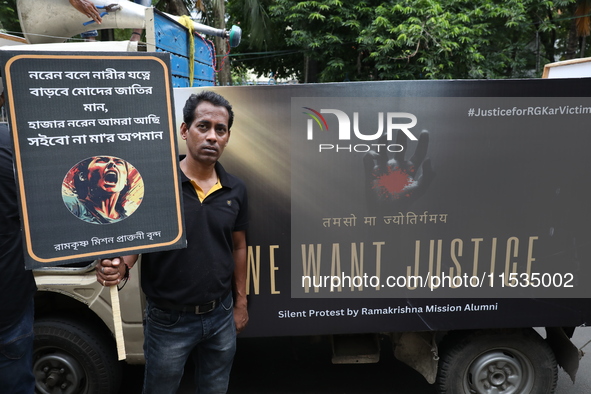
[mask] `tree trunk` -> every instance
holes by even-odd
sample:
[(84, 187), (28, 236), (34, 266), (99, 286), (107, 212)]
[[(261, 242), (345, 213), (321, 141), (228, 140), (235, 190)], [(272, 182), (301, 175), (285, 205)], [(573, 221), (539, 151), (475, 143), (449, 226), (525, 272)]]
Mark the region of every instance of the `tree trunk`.
[(313, 59), (306, 55), (304, 59), (305, 66), (304, 73), (304, 83), (318, 83), (318, 62), (314, 59)]
[[(217, 63), (218, 75), (218, 82), (220, 86), (227, 86), (232, 84), (230, 65), (230, 59), (226, 57), (227, 53), (227, 41), (219, 37), (215, 37), (214, 42), (215, 47), (216, 46)], [(220, 28), (219, 25), (215, 27)]]
[(568, 33), (567, 43), (566, 47), (565, 60), (569, 60), (575, 58), (579, 49), (579, 41), (577, 36), (576, 25), (576, 19), (573, 19)]
[[(220, 86), (232, 85), (232, 81), (230, 67), (230, 60), (226, 57), (228, 44), (225, 38), (215, 37), (214, 40), (214, 44), (216, 48), (218, 76), (218, 81)], [(226, 29), (225, 20), (225, 5), (223, 1), (217, 1), (213, 8), (214, 10), (214, 15), (215, 27), (219, 29)]]

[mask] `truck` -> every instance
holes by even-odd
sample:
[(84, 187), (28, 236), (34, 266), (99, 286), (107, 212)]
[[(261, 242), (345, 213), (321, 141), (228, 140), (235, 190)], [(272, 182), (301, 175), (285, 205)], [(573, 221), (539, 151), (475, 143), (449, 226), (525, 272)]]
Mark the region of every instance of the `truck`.
[[(247, 183), (252, 223), (248, 232), (248, 293), (250, 321), (241, 337), (321, 336), (330, 338), (333, 363), (371, 363), (379, 361), (381, 338), (389, 337), (395, 357), (419, 372), (442, 393), (554, 393), (559, 365), (574, 379), (582, 352), (569, 341), (575, 330), (589, 325), (591, 306), (587, 288), (590, 231), (588, 227), (591, 170), (584, 161), (588, 139), (587, 126), (591, 110), (588, 79), (393, 81), (227, 87), (215, 86), (212, 48), (206, 40), (195, 39), (195, 53), (204, 56), (193, 60), (185, 54), (190, 33), (173, 19), (149, 8), (145, 20), (147, 51), (171, 52), (174, 86), (175, 117), (180, 125), (182, 105), (190, 94), (205, 88), (220, 93), (234, 105), (235, 119), (230, 146), (222, 159), (224, 166)], [(121, 378), (109, 291), (96, 281), (95, 261), (34, 270), (37, 284), (34, 369), (39, 393), (117, 393)], [(142, 364), (144, 296), (140, 288), (141, 260), (119, 293), (126, 363)], [(63, 51), (63, 47), (37, 43), (23, 45), (21, 49)], [(198, 77), (189, 83), (189, 62), (195, 62)], [(119, 45), (129, 51), (129, 42), (110, 45)], [(160, 34), (164, 27), (175, 33)], [(175, 36), (175, 46), (165, 39)]]

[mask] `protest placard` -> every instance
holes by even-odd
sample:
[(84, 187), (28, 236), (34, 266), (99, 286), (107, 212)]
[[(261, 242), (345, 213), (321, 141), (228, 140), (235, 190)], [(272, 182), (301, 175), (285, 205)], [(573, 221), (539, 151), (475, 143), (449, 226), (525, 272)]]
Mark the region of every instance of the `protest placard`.
[(26, 268), (30, 269), (55, 266), (102, 257), (114, 256), (185, 247), (174, 118), (170, 115), (174, 109), (168, 55), (152, 53), (24, 53), (20, 51), (2, 51), (1, 56), (15, 157), (15, 175), (18, 185), (25, 249)]

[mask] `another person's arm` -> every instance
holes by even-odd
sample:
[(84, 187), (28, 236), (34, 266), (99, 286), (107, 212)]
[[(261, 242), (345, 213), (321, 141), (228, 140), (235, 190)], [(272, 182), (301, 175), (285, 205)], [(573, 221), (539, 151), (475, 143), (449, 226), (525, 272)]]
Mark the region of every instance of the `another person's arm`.
[(102, 21), (99, 10), (96, 7), (90, 0), (69, 0), (70, 4), (77, 10), (88, 17), (94, 20), (95, 22), (100, 24)]
[(246, 290), (247, 253), (246, 232), (244, 231), (235, 231), (233, 234), (233, 245), (234, 249), (233, 254), (235, 265), (233, 280), (234, 292), (234, 317), (237, 333), (239, 333), (244, 329), (248, 322), (248, 316)]

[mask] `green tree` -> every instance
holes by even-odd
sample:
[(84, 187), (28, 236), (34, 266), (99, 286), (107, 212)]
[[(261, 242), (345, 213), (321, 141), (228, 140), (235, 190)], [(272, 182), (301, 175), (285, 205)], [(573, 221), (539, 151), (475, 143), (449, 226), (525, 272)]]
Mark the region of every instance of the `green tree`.
[[(359, 0), (354, 1), (328, 0), (307, 1), (277, 0), (269, 7), (271, 17), (286, 24), (284, 38), (289, 47), (300, 50), (305, 60), (304, 68), (298, 72), (307, 81), (375, 80), (392, 79), (502, 78), (532, 76), (541, 62), (553, 61), (556, 54), (553, 48), (558, 41), (567, 36), (564, 30), (557, 34), (561, 24), (557, 22), (574, 0), (551, 1), (543, 0), (409, 0), (393, 1)], [(315, 68), (317, 77), (312, 75)]]
[(276, 0), (240, 0), (228, 2), (227, 10), (229, 15), (228, 25), (239, 25), (243, 31), (242, 41), (239, 47), (232, 49), (231, 55), (233, 72), (238, 75), (245, 75), (247, 71), (253, 72), (259, 76), (268, 76), (272, 73), (275, 78), (286, 78), (298, 75), (303, 66), (303, 58), (298, 48), (290, 48), (287, 43), (285, 31), (286, 25), (281, 18), (272, 18), (269, 13), (269, 8), (274, 4)]
[(0, 0), (0, 28), (5, 30), (9, 32), (19, 32), (21, 31), (17, 13), (16, 8), (16, 0)]
[(380, 2), (374, 0), (362, 1), (343, 1), (339, 0), (305, 1), (276, 0), (270, 8), (270, 15), (281, 20), (285, 30), (285, 40), (288, 47), (300, 49), (303, 69), (297, 74), (303, 82), (339, 81), (351, 79), (369, 79), (370, 72), (366, 69), (367, 64), (363, 64), (363, 60), (368, 54), (366, 50), (360, 46), (358, 40), (364, 28), (371, 23), (374, 9)]
[[(543, 63), (585, 55), (585, 49), (591, 45), (585, 38), (590, 30), (591, 0), (350, 0), (154, 0), (158, 8), (172, 14), (187, 14), (194, 8), (201, 9), (202, 23), (217, 27), (236, 24), (243, 28), (243, 39), (240, 46), (231, 50), (230, 57), (223, 61), (224, 66), (234, 68), (240, 75), (251, 69), (260, 75), (273, 74), (280, 78), (294, 76), (304, 82), (320, 82), (352, 80), (416, 79), (427, 78), (497, 78), (539, 76)], [(6, 30), (15, 31), (19, 29), (14, 0), (0, 0), (0, 20)], [(219, 69), (227, 47), (225, 42), (216, 42)], [(231, 79), (227, 73), (220, 73), (220, 84), (229, 84)]]

